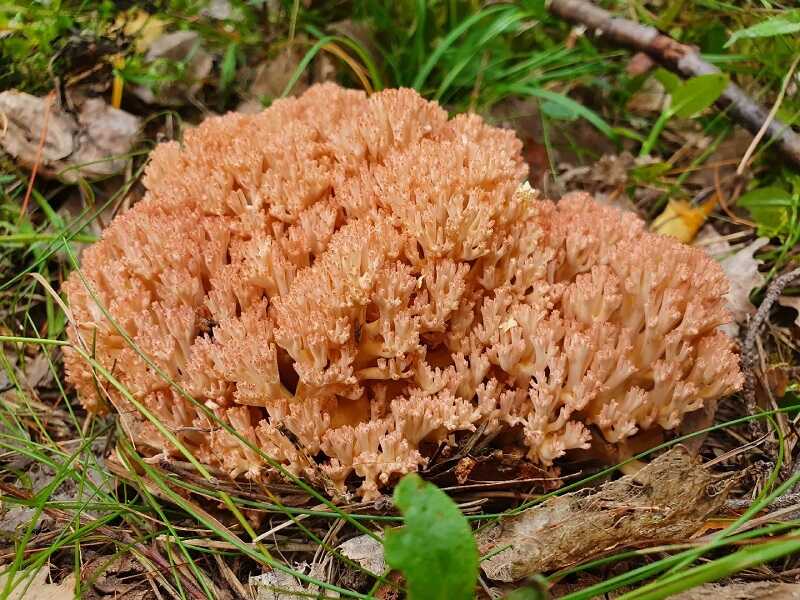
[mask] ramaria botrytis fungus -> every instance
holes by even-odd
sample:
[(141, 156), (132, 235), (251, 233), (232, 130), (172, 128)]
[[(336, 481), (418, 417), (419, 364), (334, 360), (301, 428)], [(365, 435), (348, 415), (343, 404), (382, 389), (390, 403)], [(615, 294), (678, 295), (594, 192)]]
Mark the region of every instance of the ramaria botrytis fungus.
[[(742, 382), (731, 340), (717, 329), (728, 320), (723, 299), (728, 285), (720, 267), (700, 251), (645, 231), (637, 217), (598, 204), (585, 194), (571, 194), (554, 205), (522, 183), (527, 172), (514, 133), (490, 127), (474, 114), (454, 117), (409, 90), (389, 90), (370, 96), (323, 84), (294, 99), (279, 100), (261, 114), (216, 116), (186, 134), (185, 144), (167, 143), (156, 147), (146, 174), (147, 197), (115, 220), (81, 261), (85, 283), (75, 273), (65, 285), (76, 324), (69, 339), (82, 344), (201, 461), (236, 476), (261, 477), (270, 470), (265, 460), (206, 416), (140, 356), (117, 330), (119, 326), (156, 365), (195, 399), (292, 472), (345, 494), (349, 478), (360, 481), (359, 495), (369, 499), (399, 475), (423, 467), (432, 448), (457, 443), (456, 433), (481, 430), (482, 435), (516, 439), (530, 460), (547, 466), (570, 449), (587, 448), (593, 435), (615, 444), (647, 428), (674, 429), (685, 415), (736, 390)], [(88, 410), (102, 411), (108, 398), (120, 414), (125, 430), (143, 451), (176, 454), (176, 449), (111, 385), (98, 384), (84, 359), (67, 350), (67, 371)]]

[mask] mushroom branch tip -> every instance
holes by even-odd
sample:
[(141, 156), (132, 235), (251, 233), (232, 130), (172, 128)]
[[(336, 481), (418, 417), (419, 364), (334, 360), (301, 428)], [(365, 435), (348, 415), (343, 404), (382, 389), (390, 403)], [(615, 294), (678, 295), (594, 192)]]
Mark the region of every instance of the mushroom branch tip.
[[(594, 439), (617, 445), (644, 429), (676, 429), (683, 416), (739, 389), (743, 382), (733, 344), (718, 328), (729, 319), (723, 302), (728, 283), (720, 267), (703, 252), (647, 232), (640, 220), (578, 193), (550, 203), (527, 185), (521, 145), (512, 132), (492, 127), (473, 114), (449, 118), (445, 111), (407, 88), (370, 95), (325, 83), (296, 98), (279, 100), (260, 114), (213, 117), (186, 133), (184, 143), (166, 142), (155, 149), (145, 175), (146, 197), (113, 221), (64, 286), (74, 318), (68, 334), (74, 346), (83, 347), (130, 392), (124, 395), (72, 349), (65, 349), (66, 370), (86, 409), (97, 412), (115, 408), (127, 433), (143, 451), (177, 456), (176, 439), (201, 462), (234, 476), (258, 479), (275, 476), (263, 452), (295, 475), (322, 486), (331, 494), (374, 498), (403, 474), (425, 467), (438, 447), (457, 445), (467, 434), (518, 446), (528, 460), (546, 467), (571, 450), (588, 448)], [(171, 435), (167, 437), (135, 407), (142, 404)]]

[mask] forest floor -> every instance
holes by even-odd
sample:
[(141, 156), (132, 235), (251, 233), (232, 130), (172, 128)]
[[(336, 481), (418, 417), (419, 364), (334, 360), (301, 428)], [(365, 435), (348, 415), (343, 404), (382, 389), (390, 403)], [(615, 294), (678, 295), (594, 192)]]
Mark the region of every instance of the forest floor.
[[(660, 459), (678, 462), (669, 481), (654, 479), (653, 489), (680, 489), (686, 498), (701, 497), (713, 476), (724, 483), (725, 497), (686, 515), (692, 535), (638, 530), (639, 539), (622, 539), (612, 531), (583, 556), (547, 557), (549, 567), (517, 584), (502, 583), (483, 570), (477, 588), (483, 598), (619, 597), (750, 598), (800, 594), (800, 282), (785, 275), (800, 267), (800, 167), (766, 136), (757, 139), (715, 102), (726, 83), (734, 82), (782, 123), (800, 124), (800, 10), (776, 0), (634, 0), (601, 3), (618, 16), (652, 26), (697, 51), (723, 75), (684, 81), (649, 59), (548, 13), (543, 0), (517, 3), (448, 2), (171, 0), (145, 3), (11, 0), (0, 7), (0, 221), (0, 598), (180, 598), (401, 597), (402, 579), (384, 568), (379, 538), (360, 535), (356, 523), (373, 534), (403, 521), (389, 499), (378, 503), (320, 506), (295, 485), (277, 486), (266, 495), (202, 479), (187, 462), (148, 462), (123, 439), (114, 416), (88, 416), (64, 378), (61, 353), (67, 320), (58, 291), (86, 245), (94, 242), (111, 219), (142, 197), (141, 177), (151, 149), (211, 115), (234, 110), (252, 112), (324, 80), (371, 91), (409, 86), (453, 112), (476, 111), (494, 125), (513, 128), (523, 142), (532, 185), (552, 199), (577, 188), (641, 216), (651, 228), (709, 251), (733, 281), (729, 302), (752, 387), (721, 403), (715, 415), (699, 416), (639, 459), (645, 463), (680, 442), (705, 465), (704, 470), (667, 451)], [(477, 530), (490, 525), (499, 514), (539, 503), (554, 494), (606, 484), (606, 493), (621, 494), (632, 484), (612, 468), (580, 473), (564, 463), (559, 491), (519, 481), (512, 486), (475, 485), (446, 490)], [(594, 507), (576, 506), (573, 520), (602, 518)], [(645, 499), (654, 504), (670, 501), (654, 492)], [(616, 511), (633, 510), (622, 495)], [(675, 101), (691, 93), (689, 105)]]

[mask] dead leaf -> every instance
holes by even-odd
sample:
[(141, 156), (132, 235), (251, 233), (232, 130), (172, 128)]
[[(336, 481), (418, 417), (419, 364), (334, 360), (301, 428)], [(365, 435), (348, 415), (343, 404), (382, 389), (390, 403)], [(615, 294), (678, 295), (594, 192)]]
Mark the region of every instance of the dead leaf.
[[(121, 172), (129, 159), (121, 157), (130, 151), (138, 135), (141, 122), (139, 118), (126, 112), (112, 107), (99, 98), (80, 100), (77, 118), (54, 103), (50, 107), (46, 136), (40, 159), (38, 173), (43, 176), (58, 177), (69, 182), (77, 181), (81, 177), (91, 179), (105, 177)], [(4, 150), (23, 165), (30, 168), (36, 163), (41, 136), (47, 110), (47, 99), (14, 90), (0, 92), (0, 111), (7, 122), (7, 128), (0, 141)]]
[(34, 357), (27, 359), (25, 363), (21, 384), (25, 385), (29, 389), (33, 389), (48, 382), (52, 379), (52, 373), (50, 370), (50, 364), (49, 357), (43, 353), (37, 353)]
[(664, 107), (667, 101), (668, 95), (664, 87), (658, 80), (653, 77), (649, 77), (638, 91), (631, 97), (626, 106), (628, 110), (635, 114), (642, 115), (650, 115), (654, 113), (660, 113)]
[[(271, 99), (280, 97), (290, 80), (297, 66), (302, 59), (305, 53), (301, 45), (297, 44), (291, 44), (284, 47), (272, 58), (257, 66), (248, 90), (251, 99), (259, 101), (263, 98)], [(298, 94), (302, 93), (308, 86), (302, 77), (294, 86), (293, 93)]]
[(135, 559), (131, 553), (114, 557), (103, 554), (99, 554), (84, 563), (81, 572), (84, 587), (83, 592), (85, 597), (92, 598), (96, 600), (103, 598), (113, 599), (122, 598), (126, 600), (144, 600), (152, 597), (152, 589), (147, 582), (147, 575), (142, 564)]
[(768, 238), (763, 237), (757, 239), (745, 247), (720, 262), (731, 283), (731, 288), (727, 296), (729, 308), (733, 315), (735, 321), (740, 322), (749, 314), (756, 310), (749, 298), (750, 292), (754, 289), (764, 285), (765, 278), (757, 269), (763, 263), (754, 257), (755, 253), (769, 242)]
[(719, 261), (730, 282), (730, 289), (726, 296), (728, 309), (732, 317), (732, 323), (722, 326), (725, 332), (734, 337), (738, 335), (740, 323), (744, 322), (747, 316), (755, 312), (755, 308), (750, 301), (750, 292), (754, 289), (764, 285), (766, 278), (757, 270), (762, 261), (757, 260), (754, 255), (757, 251), (769, 242), (768, 238), (758, 238), (748, 245), (736, 250), (710, 226), (706, 226), (696, 240), (695, 245), (703, 248), (714, 258)]
[(734, 322), (722, 327), (728, 334), (734, 337), (738, 335), (739, 324), (755, 311), (749, 297), (751, 291), (764, 285), (765, 279), (758, 269), (762, 262), (754, 258), (754, 253), (769, 242), (768, 238), (758, 238), (748, 245), (737, 249), (729, 244), (711, 225), (706, 225), (695, 240), (694, 246), (703, 248), (706, 252), (720, 263), (730, 282), (730, 289), (726, 297), (728, 307)]
[(256, 576), (250, 577), (249, 584), (254, 593), (255, 600), (291, 600), (305, 595), (306, 590), (295, 577), (290, 574), (280, 571), (275, 570)]
[(618, 154), (605, 154), (590, 166), (574, 166), (567, 163), (560, 163), (558, 181), (567, 190), (585, 191), (593, 195), (597, 201), (627, 211), (636, 212), (636, 207), (625, 191), (630, 179), (631, 171), (636, 167), (654, 163), (654, 159), (647, 157), (643, 158), (635, 157), (626, 151)]
[(179, 81), (171, 82), (154, 89), (144, 86), (133, 87), (133, 92), (146, 103), (170, 106), (178, 106), (186, 103), (188, 97), (195, 96), (212, 70), (213, 58), (202, 46), (202, 40), (197, 32), (185, 30), (165, 34), (153, 41), (145, 57), (148, 64), (160, 59), (178, 62), (187, 61), (185, 81)]
[(229, 0), (210, 0), (205, 7), (201, 9), (200, 14), (209, 18), (219, 20), (224, 20), (233, 19), (240, 16), (234, 10)]
[(360, 566), (374, 574), (381, 574), (386, 570), (382, 543), (370, 536), (366, 535), (362, 535), (346, 541), (337, 548), (342, 554), (360, 565)]
[(714, 584), (707, 584), (670, 597), (672, 600), (717, 600), (723, 598), (727, 600), (800, 600), (800, 584), (794, 584), (764, 581), (760, 582), (735, 583), (726, 585)]
[(633, 476), (627, 476), (605, 484), (596, 492), (581, 491), (552, 498), (542, 504), (513, 517), (507, 518), (478, 534), (479, 546), (483, 556), (500, 551), (482, 561), (481, 568), (490, 579), (507, 582), (519, 580), (534, 573), (546, 572), (576, 564), (625, 547), (666, 543), (675, 539), (684, 540), (700, 527), (724, 502), (734, 478), (725, 479), (710, 472), (690, 456), (685, 448), (678, 446), (657, 458)]
[[(35, 515), (35, 509), (23, 505), (10, 503), (0, 505), (0, 534), (16, 535), (21, 526), (28, 526)], [(57, 473), (52, 467), (42, 462), (32, 462), (14, 484), (33, 493), (38, 493), (53, 481)], [(106, 442), (105, 438), (100, 438), (92, 444), (91, 450), (96, 454), (96, 463), (85, 460), (83, 466), (87, 477), (98, 489), (109, 491), (114, 484), (110, 475), (103, 467), (102, 453)], [(96, 493), (87, 483), (76, 481), (77, 478), (67, 478), (52, 492), (49, 498), (53, 501), (78, 502), (88, 502)], [(34, 526), (38, 529), (52, 523), (52, 518), (42, 512)], [(70, 447), (71, 440), (62, 445), (65, 450)], [(86, 510), (88, 514), (96, 515), (98, 511)]]
[[(75, 596), (75, 579), (72, 573), (57, 584), (49, 582), (49, 567), (45, 565), (36, 572), (30, 580), (24, 580), (16, 586), (6, 600), (73, 600)], [(8, 575), (4, 574), (0, 576), (0, 588), (5, 587)], [(20, 573), (16, 573), (15, 582), (20, 577)]]
[(794, 309), (797, 313), (794, 323), (800, 328), (800, 296), (780, 296), (778, 300), (779, 304), (785, 307)]
[(126, 37), (135, 39), (134, 47), (138, 54), (143, 54), (149, 49), (153, 42), (161, 36), (166, 26), (166, 22), (156, 16), (151, 14), (140, 8), (131, 8), (130, 10), (119, 13), (110, 31), (121, 30)]

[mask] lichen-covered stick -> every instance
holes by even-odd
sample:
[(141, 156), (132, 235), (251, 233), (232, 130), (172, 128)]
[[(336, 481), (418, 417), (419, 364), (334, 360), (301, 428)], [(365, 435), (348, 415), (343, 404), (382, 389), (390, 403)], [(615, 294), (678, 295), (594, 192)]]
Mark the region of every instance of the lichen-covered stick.
[[(83, 253), (82, 270), (92, 294), (74, 274), (65, 286), (82, 339), (93, 340), (97, 361), (108, 369), (202, 461), (238, 477), (271, 477), (270, 466), (179, 394), (141, 359), (94, 302), (94, 295), (137, 346), (198, 401), (290, 471), (322, 485), (333, 494), (356, 493), (369, 500), (404, 473), (420, 468), (437, 447), (454, 444), (476, 428), (499, 443), (524, 448), (527, 460), (547, 466), (571, 450), (588, 448), (594, 438), (620, 444), (643, 429), (675, 429), (684, 415), (739, 388), (741, 376), (731, 340), (717, 329), (728, 319), (723, 299), (728, 286), (721, 268), (703, 252), (647, 232), (637, 217), (597, 204), (586, 194), (572, 194), (554, 205), (523, 185), (526, 171), (514, 133), (490, 127), (475, 115), (449, 116), (410, 90), (389, 90), (370, 96), (324, 84), (295, 99), (280, 100), (260, 114), (216, 116), (187, 133), (184, 144), (164, 143), (155, 150), (145, 178), (147, 197), (112, 223), (100, 242)], [(108, 392), (127, 432), (144, 452), (174, 454), (176, 449), (118, 393)], [(75, 352), (66, 352), (67, 372), (88, 410), (105, 410), (89, 368)]]
[[(645, 53), (653, 60), (687, 77), (720, 72), (718, 68), (705, 61), (695, 49), (664, 34), (655, 28), (624, 18), (618, 17), (587, 0), (550, 0), (547, 8), (555, 15), (583, 26), (613, 42)], [(790, 125), (771, 117), (768, 112), (735, 84), (730, 83), (716, 102), (720, 107), (727, 110), (732, 118), (756, 136), (765, 125), (766, 133), (786, 157), (797, 166), (800, 166), (800, 137)]]
[[(771, 309), (785, 288), (796, 279), (800, 278), (800, 268), (797, 268), (774, 279), (768, 287), (765, 296), (752, 320), (747, 327), (742, 346), (742, 369), (744, 373), (744, 379), (743, 394), (748, 415), (754, 415), (758, 410), (756, 396), (757, 379), (755, 374), (756, 354), (756, 340), (769, 315)], [(763, 428), (758, 421), (752, 421), (753, 434), (763, 433)]]

